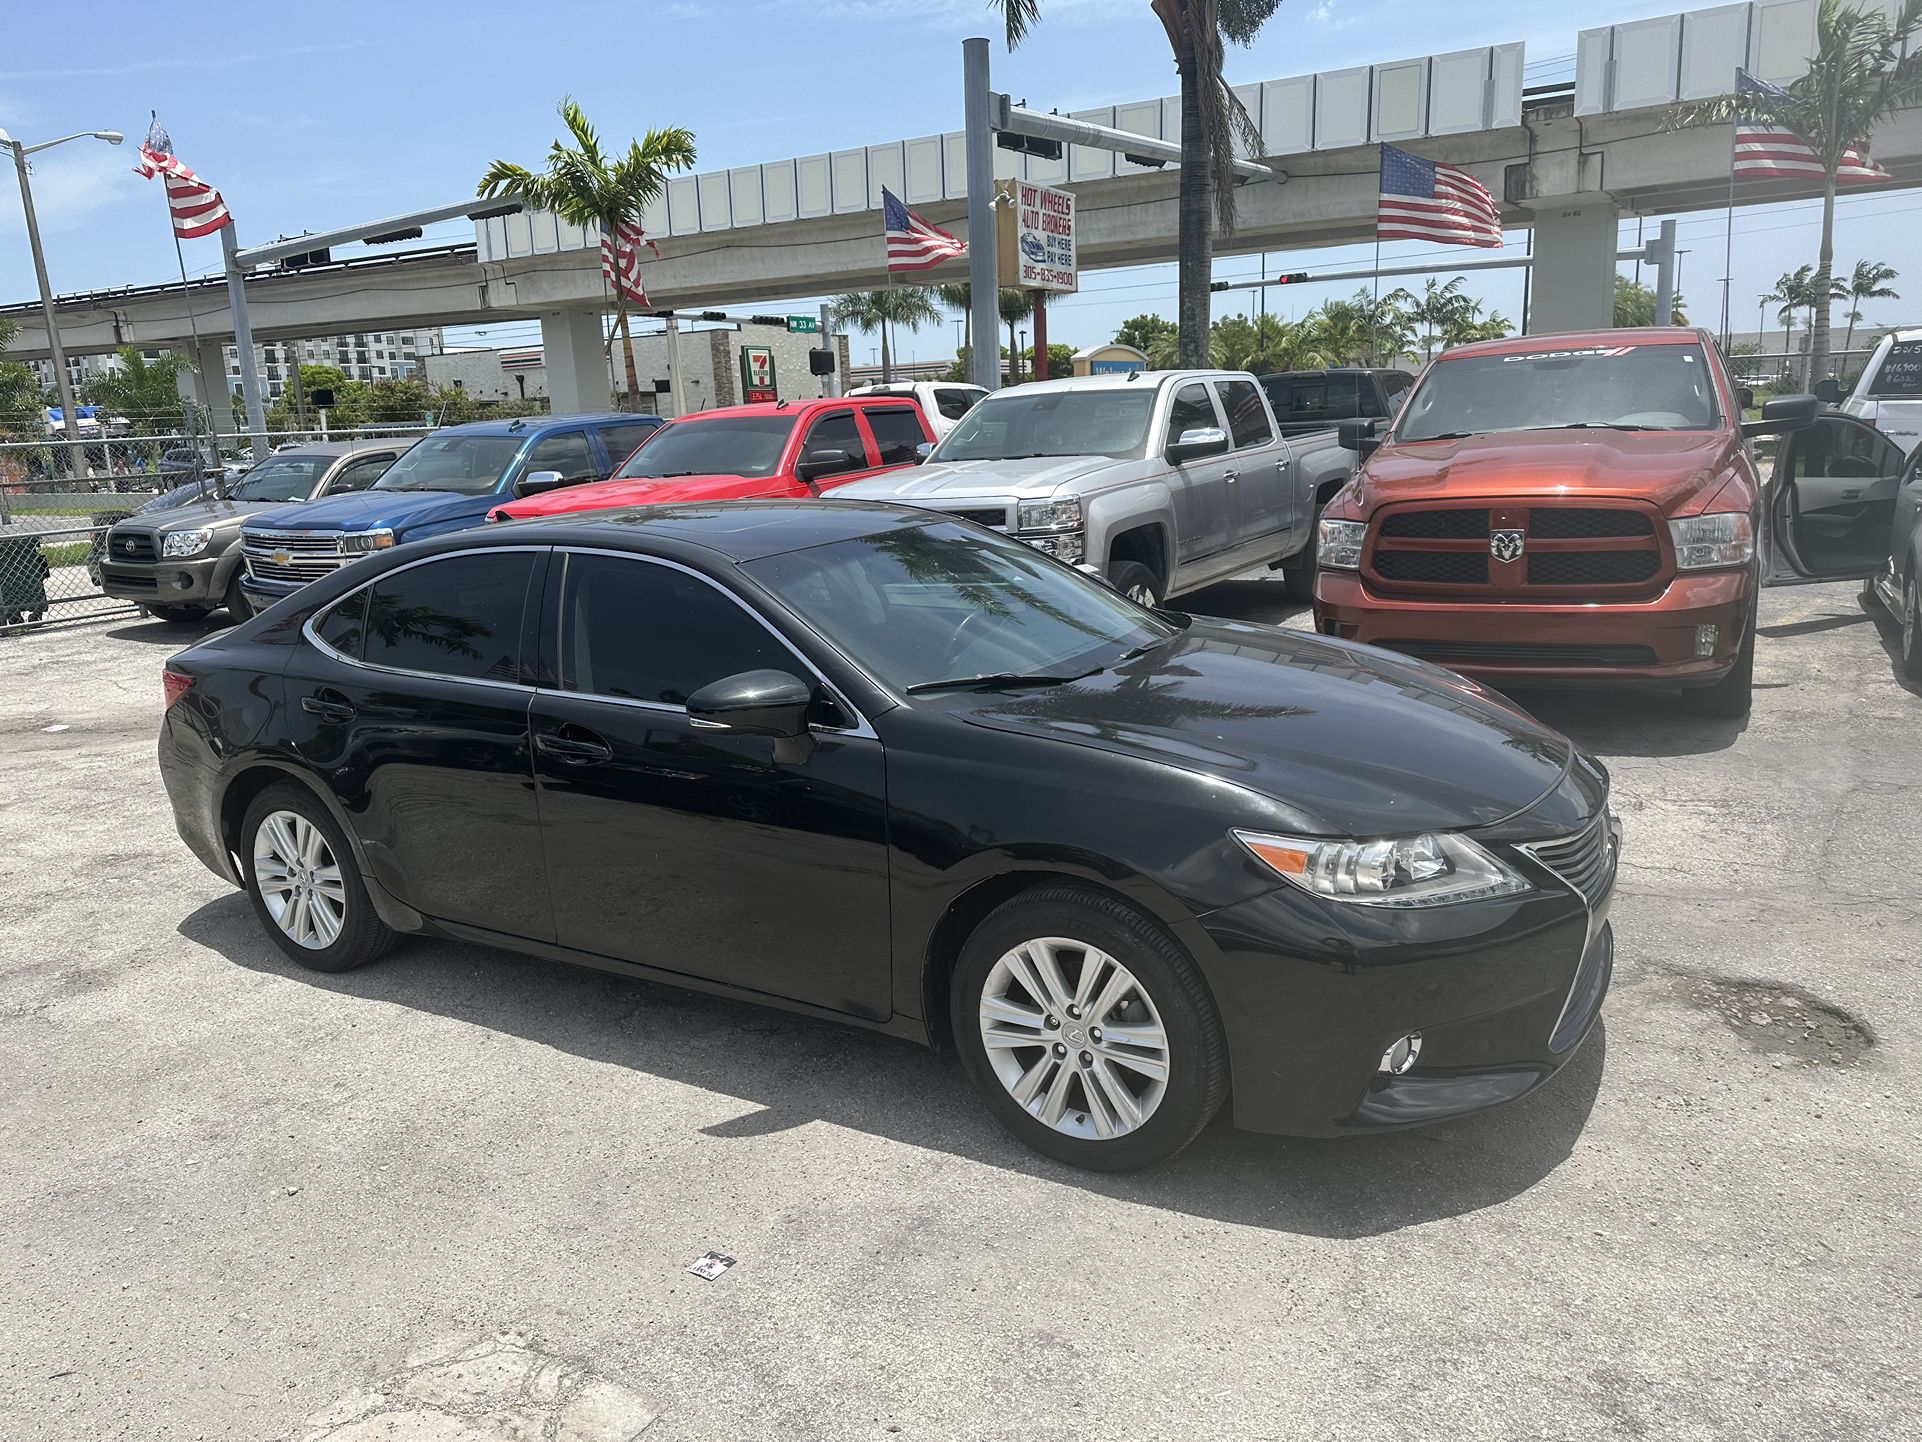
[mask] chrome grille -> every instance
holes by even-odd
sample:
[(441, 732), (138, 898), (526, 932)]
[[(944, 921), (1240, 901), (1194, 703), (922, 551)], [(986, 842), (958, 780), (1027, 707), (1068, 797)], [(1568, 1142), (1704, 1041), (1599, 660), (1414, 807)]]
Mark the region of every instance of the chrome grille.
[(1539, 861), (1592, 905), (1605, 895), (1613, 879), (1617, 858), (1607, 814), (1603, 812), (1583, 831), (1564, 838), (1524, 845), (1520, 848)]
[(243, 530), (243, 551), (250, 573), (262, 579), (303, 583), (328, 575), (342, 564), (335, 532), (257, 531)]

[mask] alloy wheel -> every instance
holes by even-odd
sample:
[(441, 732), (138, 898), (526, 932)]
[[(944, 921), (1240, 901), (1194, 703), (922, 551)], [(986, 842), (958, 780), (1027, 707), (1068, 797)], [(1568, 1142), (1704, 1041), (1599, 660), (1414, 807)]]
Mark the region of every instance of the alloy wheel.
[(1062, 1134), (1080, 1139), (1107, 1140), (1136, 1131), (1152, 1116), (1166, 1094), (1171, 1062), (1167, 1032), (1158, 1009), (1136, 977), (1113, 956), (1083, 941), (1044, 936), (1020, 944), (1001, 956), (988, 975), (979, 1004), (980, 1033), (990, 1066), (1013, 1100), (1041, 1123)]
[(1141, 583), (1129, 587), (1126, 593), (1129, 599), (1146, 608), (1152, 609), (1157, 606), (1157, 598), (1151, 586)]
[(260, 899), (276, 924), (298, 945), (311, 950), (325, 950), (340, 936), (346, 917), (346, 892), (340, 868), (324, 833), (306, 817), (290, 810), (275, 810), (263, 818), (254, 835), (253, 872)]

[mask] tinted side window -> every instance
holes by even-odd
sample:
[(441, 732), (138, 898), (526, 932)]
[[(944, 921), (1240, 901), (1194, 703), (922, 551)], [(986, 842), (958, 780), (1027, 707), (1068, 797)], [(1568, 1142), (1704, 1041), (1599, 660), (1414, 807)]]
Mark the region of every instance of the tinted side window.
[(562, 687), (566, 690), (681, 707), (703, 685), (741, 672), (772, 668), (800, 674), (800, 662), (737, 602), (706, 581), (673, 568), (615, 556), (573, 554), (568, 556), (563, 602)]
[(799, 454), (805, 459), (818, 450), (831, 449), (846, 450), (851, 461), (821, 474), (830, 475), (868, 468), (865, 443), (851, 412), (840, 412), (818, 420), (811, 428)]
[(329, 494), (339, 494), (367, 489), (390, 466), (395, 458), (394, 453), (383, 453), (358, 459), (341, 468), (329, 486)]
[(1240, 449), (1266, 444), (1272, 439), (1273, 433), (1259, 388), (1252, 381), (1231, 380), (1218, 383), (1218, 394), (1227, 417), (1235, 448)]
[(984, 393), (978, 390), (952, 387), (945, 387), (935, 390), (936, 405), (941, 415), (946, 419), (959, 420), (977, 403)]
[(1292, 382), (1286, 410), (1277, 405), (1277, 416), (1285, 422), (1319, 421), (1326, 417), (1328, 410), (1327, 377), (1298, 377)]
[(879, 452), (880, 462), (883, 466), (912, 464), (916, 461), (918, 447), (927, 441), (920, 412), (903, 407), (867, 408), (865, 415)]
[(615, 424), (600, 428), (599, 433), (607, 452), (610, 470), (618, 469), (627, 458), (657, 427), (634, 424)]
[(1327, 392), (1327, 403), (1325, 419), (1332, 421), (1355, 418), (1360, 415), (1359, 377), (1352, 372), (1345, 374), (1331, 374), (1326, 378)]
[(520, 681), (519, 656), (523, 612), (535, 557), (529, 552), (485, 551), (435, 560), (396, 573), (370, 588), (363, 657), (370, 664), (457, 677)]
[(1206, 386), (1198, 381), (1183, 386), (1176, 392), (1170, 410), (1167, 439), (1170, 444), (1178, 440), (1187, 430), (1215, 428), (1219, 423)]
[(1815, 425), (1794, 434), (1793, 469), (1795, 478), (1869, 479), (1895, 475), (1903, 468), (1903, 451), (1878, 430), (1858, 421), (1830, 414), (1821, 418)]
[(563, 484), (572, 484), (599, 479), (591, 444), (585, 431), (569, 431), (547, 437), (535, 444), (523, 469), (523, 475), (543, 471), (557, 471), (563, 478)]
[(315, 634), (332, 649), (351, 659), (361, 659), (368, 592), (364, 589), (354, 593), (325, 612), (315, 624)]

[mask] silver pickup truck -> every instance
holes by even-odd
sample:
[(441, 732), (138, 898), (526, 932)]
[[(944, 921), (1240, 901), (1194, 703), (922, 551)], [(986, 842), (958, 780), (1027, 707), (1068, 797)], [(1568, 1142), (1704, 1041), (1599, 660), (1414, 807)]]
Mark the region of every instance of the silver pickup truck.
[(934, 449), (922, 466), (839, 487), (836, 498), (888, 500), (965, 517), (1029, 541), (1065, 561), (1096, 567), (1119, 589), (1150, 606), (1259, 565), (1283, 569), (1291, 599), (1312, 598), (1316, 512), (1352, 475), (1355, 456), (1340, 449), (1334, 429), (1281, 439), (1264, 392), (1250, 373), (1222, 371), (1173, 371), (1043, 381), (999, 391), (977, 404)]

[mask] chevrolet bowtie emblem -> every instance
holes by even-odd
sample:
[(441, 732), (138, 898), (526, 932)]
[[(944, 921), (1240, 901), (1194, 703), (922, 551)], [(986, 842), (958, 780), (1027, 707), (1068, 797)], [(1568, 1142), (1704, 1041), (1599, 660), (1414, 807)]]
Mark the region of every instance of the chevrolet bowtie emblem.
[(271, 559), (275, 564), (285, 566), (290, 564), (293, 558), (290, 552), (282, 550), (273, 553)]

